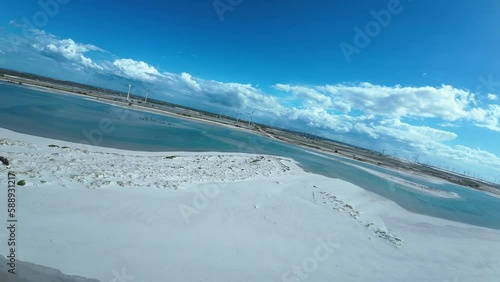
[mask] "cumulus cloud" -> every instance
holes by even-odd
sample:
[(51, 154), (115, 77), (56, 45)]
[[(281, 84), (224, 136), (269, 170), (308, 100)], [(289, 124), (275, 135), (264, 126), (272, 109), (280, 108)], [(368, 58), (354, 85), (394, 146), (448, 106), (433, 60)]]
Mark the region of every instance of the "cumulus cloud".
[(352, 128), (352, 124), (350, 121), (351, 118), (347, 116), (337, 116), (327, 112), (325, 109), (318, 107), (311, 107), (307, 108), (292, 108), (287, 111), (287, 116), (291, 121), (297, 120), (301, 121), (309, 126), (319, 128), (328, 129), (332, 129), (339, 132), (349, 132)]
[(150, 82), (157, 80), (158, 78), (162, 76), (157, 69), (142, 61), (137, 61), (130, 59), (115, 59), (113, 63), (115, 74), (123, 76), (132, 79)]
[(281, 91), (288, 92), (292, 93), (296, 98), (300, 98), (305, 100), (305, 102), (312, 105), (316, 105), (328, 108), (332, 106), (331, 98), (318, 92), (317, 90), (311, 88), (300, 86), (291, 86), (287, 84), (275, 84), (274, 88)]
[(459, 170), (476, 170), (476, 174), (480, 172), (483, 175), (498, 175), (500, 172), (500, 157), (499, 157), (492, 153), (478, 148), (472, 148), (462, 145), (448, 146), (438, 142), (423, 144), (417, 143), (412, 146), (421, 154), (430, 158), (434, 158), (438, 163), (450, 165)]
[(355, 86), (341, 84), (316, 87), (331, 95), (336, 99), (351, 105), (354, 108), (373, 114), (395, 118), (406, 117), (440, 118), (451, 121), (466, 117), (467, 113), (466, 109), (474, 99), (474, 95), (468, 91), (454, 88), (448, 85), (443, 85), (437, 88), (428, 86), (422, 87), (404, 87), (397, 85), (392, 87), (386, 86), (375, 85), (365, 82)]
[(350, 104), (342, 101), (336, 101), (332, 103), (333, 109), (334, 109), (340, 112), (349, 113), (351, 111), (352, 107)]
[(500, 164), (500, 157), (499, 157), (492, 153), (478, 148), (475, 149), (461, 145), (457, 145), (453, 148), (448, 149), (449, 153), (447, 156), (451, 158), (459, 161), (480, 163), (489, 166), (497, 167), (497, 172), (500, 167), (498, 164)]
[(243, 108), (255, 108), (261, 110), (266, 110), (273, 111), (278, 115), (283, 112), (284, 107), (279, 103), (276, 97), (267, 94), (250, 84), (232, 83), (228, 83), (211, 80), (199, 80), (198, 81), (202, 90), (201, 91), (211, 102), (230, 107), (234, 109)]
[[(392, 119), (411, 118), (434, 118), (441, 119), (449, 123), (459, 120), (470, 120), (474, 125), (499, 132), (500, 125), (497, 105), (487, 105), (483, 107), (477, 107), (478, 103), (475, 99), (475, 94), (467, 90), (455, 88), (449, 85), (444, 85), (437, 87), (425, 86), (421, 87), (383, 86), (365, 82), (355, 85), (340, 84), (308, 87), (304, 86), (293, 86), (282, 84), (276, 84), (273, 88), (288, 93), (292, 93), (295, 97), (314, 102), (315, 103), (303, 103), (307, 106), (318, 106), (325, 109), (333, 109), (344, 113), (348, 113), (355, 109), (366, 114), (372, 114), (384, 118)], [(489, 100), (496, 99), (496, 95), (488, 94)]]
[(84, 55), (86, 52), (93, 51), (103, 51), (103, 50), (93, 45), (76, 43), (73, 39), (64, 39), (62, 40), (54, 40), (53, 42), (46, 45), (34, 45), (35, 48), (40, 49), (47, 54), (51, 54), (56, 56), (60, 56), (69, 61), (78, 63), (86, 67), (98, 69), (103, 71), (103, 68), (95, 63), (89, 58)]
[(478, 148), (475, 149), (460, 145), (450, 146), (444, 143), (455, 140), (458, 137), (456, 133), (437, 129), (425, 126), (418, 126), (405, 123), (397, 120), (383, 120), (377, 124), (356, 123), (353, 130), (366, 134), (375, 139), (383, 137), (384, 145), (387, 149), (401, 149), (400, 145), (407, 148), (401, 151), (411, 154), (409, 155), (419, 154), (422, 159), (431, 160), (442, 167), (446, 164), (452, 166), (457, 169), (464, 169), (469, 170), (473, 167), (485, 175), (498, 175), (500, 172), (500, 158), (490, 152), (482, 150)]
[(450, 141), (456, 138), (457, 134), (447, 131), (437, 129), (426, 126), (417, 126), (402, 122), (398, 119), (390, 119), (381, 121), (379, 125), (373, 127), (379, 134), (383, 134), (399, 140), (405, 141), (409, 141), (413, 142), (416, 140), (422, 140), (422, 139), (435, 141), (438, 142), (443, 142)]
[(98, 64), (93, 62), (92, 59), (85, 55), (87, 53), (93, 51), (105, 52), (102, 49), (90, 44), (77, 43), (72, 38), (60, 39), (55, 36), (44, 31), (29, 27), (24, 24), (21, 24), (11, 20), (9, 24), (23, 29), (24, 36), (15, 43), (29, 46), (44, 56), (51, 58), (61, 63), (69, 63), (75, 66), (79, 71), (82, 67), (86, 68), (90, 68), (98, 70), (103, 70), (103, 67)]
[(491, 94), (491, 93), (487, 95), (487, 98), (492, 101), (496, 100), (498, 99), (497, 95), (493, 94)]
[[(286, 118), (292, 121), (299, 121), (308, 126), (320, 129), (327, 130), (331, 132), (332, 130), (338, 133), (346, 133), (356, 131), (356, 126), (360, 127), (364, 125), (367, 127), (372, 125), (376, 118), (372, 115), (351, 116), (346, 114), (337, 114), (320, 107), (314, 107), (298, 108), (294, 107), (286, 110), (285, 113)], [(374, 138), (378, 137), (374, 130), (370, 136)], [(367, 129), (364, 133), (370, 133)]]
[(475, 108), (471, 110), (469, 114), (469, 118), (474, 121), (476, 126), (483, 127), (495, 131), (500, 131), (500, 105), (488, 105), (488, 108)]
[(201, 88), (199, 84), (195, 81), (189, 73), (187, 73), (183, 72), (180, 77), (183, 82), (190, 88), (193, 90), (199, 91)]

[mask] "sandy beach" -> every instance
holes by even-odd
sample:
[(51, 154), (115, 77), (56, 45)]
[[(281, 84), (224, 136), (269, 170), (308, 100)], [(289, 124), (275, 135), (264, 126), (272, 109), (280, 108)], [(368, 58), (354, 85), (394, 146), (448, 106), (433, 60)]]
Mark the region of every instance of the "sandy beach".
[[(293, 160), (265, 155), (173, 152), (165, 153), (136, 152), (88, 146), (20, 134), (1, 129), (0, 151), (11, 160), (11, 168), (1, 167), (2, 182), (6, 183), (7, 171), (16, 172), (16, 180), (26, 180), (26, 186), (17, 186), (19, 228), (17, 239), (19, 246), (17, 256), (20, 260), (56, 269), (67, 275), (75, 275), (101, 281), (147, 281), (333, 281), (496, 281), (500, 274), (500, 230), (494, 230), (411, 213), (388, 200), (347, 182), (304, 172)], [(0, 255), (7, 256), (5, 245), (6, 235), (2, 233)], [(5, 222), (6, 213), (1, 213), (0, 220)]]

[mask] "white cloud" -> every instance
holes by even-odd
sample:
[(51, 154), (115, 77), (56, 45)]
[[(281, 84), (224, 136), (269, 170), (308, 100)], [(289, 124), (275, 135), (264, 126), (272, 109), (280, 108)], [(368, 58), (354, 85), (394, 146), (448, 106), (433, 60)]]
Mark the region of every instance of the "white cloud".
[(230, 83), (226, 83), (210, 80), (199, 82), (203, 92), (208, 96), (211, 101), (235, 108), (236, 109), (241, 108), (256, 109), (270, 111), (279, 116), (284, 113), (285, 108), (279, 103), (276, 97), (266, 94), (262, 91), (254, 87), (250, 84)]
[(497, 95), (493, 94), (491, 94), (491, 93), (487, 95), (487, 98), (492, 101), (496, 100), (498, 99)]
[[(483, 107), (476, 107), (475, 95), (467, 91), (444, 85), (440, 87), (402, 87), (398, 85), (391, 87), (379, 86), (366, 83), (356, 85), (314, 86), (311, 92), (299, 87), (302, 92), (324, 95), (330, 94), (333, 104), (341, 103), (372, 116), (365, 119), (358, 117), (331, 114), (323, 107), (312, 107), (304, 109), (291, 109), (289, 119), (294, 120), (303, 120), (309, 126), (330, 129), (340, 132), (361, 134), (381, 142), (388, 148), (400, 144), (408, 149), (402, 150), (414, 154), (420, 154), (427, 159), (443, 164), (452, 161), (459, 165), (466, 164), (490, 175), (500, 172), (492, 167), (500, 167), (500, 158), (488, 152), (461, 146), (452, 147), (445, 144), (457, 139), (458, 135), (454, 132), (401, 122), (401, 118), (423, 119), (428, 118), (434, 118), (451, 121), (464, 120), (471, 121), (474, 125), (496, 131), (500, 131), (500, 105), (490, 105)], [(287, 93), (298, 88), (291, 87), (274, 87)], [(456, 123), (449, 122), (441, 124), (448, 127), (457, 127)]]
[(427, 126), (417, 126), (404, 123), (397, 119), (382, 120), (379, 125), (373, 127), (377, 133), (392, 137), (398, 140), (413, 142), (418, 142), (418, 140), (428, 141), (431, 140), (437, 142), (443, 142), (450, 141), (456, 138), (457, 136), (455, 133), (432, 128)]
[[(345, 114), (335, 114), (320, 107), (295, 108), (286, 109), (285, 117), (292, 121), (301, 121), (311, 127), (322, 129), (327, 129), (331, 134), (333, 130), (338, 133), (345, 133), (357, 131), (356, 126), (361, 127), (367, 123), (371, 126), (374, 121), (375, 116), (371, 115), (350, 116)], [(376, 138), (379, 136), (374, 132), (371, 137)], [(369, 131), (362, 131), (367, 133)]]
[(337, 111), (345, 113), (349, 113), (351, 111), (352, 107), (353, 106), (345, 102), (341, 101), (335, 101), (333, 104), (333, 109), (337, 110)]
[(99, 70), (103, 70), (103, 67), (95, 63), (88, 57), (85, 54), (91, 51), (105, 52), (102, 49), (90, 44), (84, 44), (75, 42), (72, 38), (64, 39), (58, 39), (57, 37), (42, 30), (32, 28), (24, 24), (20, 24), (12, 20), (8, 23), (18, 28), (23, 29), (23, 37), (18, 37), (16, 44), (23, 44), (31, 47), (45, 56), (56, 60), (62, 63), (70, 62), (78, 71), (83, 67), (95, 69)]
[[(335, 85), (315, 86), (311, 87), (276, 84), (273, 88), (286, 92), (291, 92), (297, 97), (308, 99), (314, 103), (305, 103), (306, 106), (317, 107), (325, 109), (333, 109), (348, 114), (352, 109), (356, 109), (366, 114), (372, 114), (387, 119), (416, 118), (435, 118), (444, 120), (448, 123), (459, 120), (470, 120), (474, 125), (496, 131), (500, 131), (500, 126), (498, 105), (487, 105), (483, 107), (477, 107), (478, 103), (475, 99), (475, 94), (463, 89), (458, 89), (448, 85), (437, 87), (426, 86), (420, 87), (404, 87), (397, 85), (392, 87), (376, 85), (366, 82), (355, 85), (339, 84)], [(490, 101), (497, 96), (489, 94)]]
[(30, 32), (35, 35), (40, 36), (53, 36), (49, 34), (42, 30), (37, 29), (22, 23), (19, 23), (13, 20), (9, 20), (9, 25), (11, 25), (15, 27), (23, 29), (23, 32)]
[(451, 165), (460, 172), (464, 170), (470, 170), (483, 176), (488, 175), (500, 175), (500, 158), (490, 152), (482, 150), (479, 148), (474, 149), (466, 146), (458, 145), (451, 147), (437, 142), (430, 144), (417, 144), (414, 146), (418, 151), (418, 152), (423, 154), (429, 158), (434, 158), (438, 163)]
[(440, 118), (451, 121), (459, 119), (467, 116), (466, 109), (474, 99), (474, 95), (468, 91), (454, 88), (448, 85), (443, 85), (438, 88), (428, 86), (422, 87), (402, 87), (398, 85), (391, 87), (370, 84), (365, 82), (355, 86), (341, 84), (321, 86), (316, 88), (332, 95), (335, 99), (351, 105), (352, 107), (368, 113), (394, 118), (407, 117)]
[(36, 44), (35, 43), (34, 47), (48, 53), (50, 53), (61, 56), (69, 61), (78, 63), (86, 67), (102, 70), (104, 68), (96, 64), (89, 58), (84, 55), (86, 52), (93, 51), (103, 51), (103, 50), (93, 45), (76, 43), (73, 39), (64, 39), (62, 40), (54, 40), (53, 42), (43, 46)]
[(246, 84), (208, 80), (193, 77), (191, 74), (183, 72), (180, 75), (172, 73), (163, 73), (163, 78), (155, 82), (174, 99), (179, 99), (187, 103), (191, 106), (200, 107), (213, 110), (217, 112), (224, 110), (228, 113), (236, 114), (240, 109), (243, 112), (258, 109), (253, 118), (261, 116), (271, 117), (275, 117), (283, 115), (286, 109), (281, 105), (276, 97), (266, 94), (260, 89), (250, 84)]
[(300, 98), (305, 100), (306, 104), (309, 104), (313, 106), (320, 106), (326, 108), (328, 108), (332, 106), (331, 98), (327, 96), (320, 93), (314, 89), (306, 87), (300, 86), (292, 86), (285, 84), (275, 84), (274, 88), (281, 91), (288, 92), (292, 93), (296, 98)]
[(299, 120), (311, 127), (327, 129), (332, 129), (339, 132), (350, 132), (353, 126), (351, 121), (355, 118), (345, 115), (335, 115), (328, 113), (325, 109), (317, 107), (310, 107), (308, 108), (293, 108), (288, 110), (286, 117), (292, 121)]
[(467, 162), (473, 162), (480, 163), (484, 165), (496, 167), (498, 172), (498, 170), (500, 167), (500, 158), (494, 154), (487, 151), (482, 150), (479, 148), (475, 149), (460, 145), (455, 146), (455, 149), (451, 149), (451, 153), (447, 156), (456, 160)]
[(130, 59), (117, 59), (112, 63), (115, 68), (115, 74), (123, 76), (128, 78), (133, 79), (149, 82), (155, 81), (162, 76), (157, 69), (153, 67), (142, 61), (137, 61)]
[(412, 154), (421, 155), (421, 159), (431, 160), (442, 167), (446, 164), (458, 169), (475, 170), (483, 175), (498, 175), (500, 172), (500, 158), (492, 153), (479, 149), (473, 149), (462, 145), (450, 146), (443, 143), (454, 140), (458, 137), (455, 133), (448, 131), (440, 130), (425, 126), (417, 126), (404, 123), (398, 120), (384, 120), (376, 125), (367, 125), (364, 123), (358, 123), (354, 125), (354, 130), (364, 133), (375, 139), (384, 137), (384, 145), (387, 149), (396, 148), (397, 144), (401, 144), (408, 148), (402, 151)]
[(194, 80), (193, 80), (192, 76), (188, 73), (183, 72), (180, 77), (183, 82), (189, 87), (194, 90), (198, 91), (201, 89), (199, 84)]
[(474, 121), (476, 126), (487, 128), (494, 131), (500, 131), (500, 105), (488, 105), (488, 108), (475, 108), (471, 110), (469, 114), (469, 118)]

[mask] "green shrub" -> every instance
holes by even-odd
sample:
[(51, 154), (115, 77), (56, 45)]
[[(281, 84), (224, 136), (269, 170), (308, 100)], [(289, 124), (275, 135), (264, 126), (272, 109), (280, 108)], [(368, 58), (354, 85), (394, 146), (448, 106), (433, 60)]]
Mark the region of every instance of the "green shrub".
[(27, 183), (26, 182), (25, 180), (21, 180), (17, 182), (17, 185), (19, 186), (23, 186)]

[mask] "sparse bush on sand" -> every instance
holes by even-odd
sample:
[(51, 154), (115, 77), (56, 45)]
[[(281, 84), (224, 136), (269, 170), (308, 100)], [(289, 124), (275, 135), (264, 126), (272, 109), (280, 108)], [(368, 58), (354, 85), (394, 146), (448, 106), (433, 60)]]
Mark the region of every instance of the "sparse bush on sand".
[(3, 165), (8, 166), (9, 166), (9, 162), (8, 159), (2, 156), (0, 156), (0, 161), (1, 161)]

